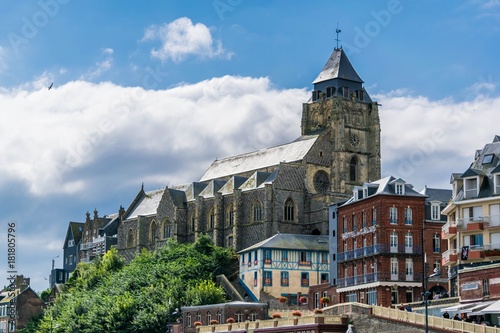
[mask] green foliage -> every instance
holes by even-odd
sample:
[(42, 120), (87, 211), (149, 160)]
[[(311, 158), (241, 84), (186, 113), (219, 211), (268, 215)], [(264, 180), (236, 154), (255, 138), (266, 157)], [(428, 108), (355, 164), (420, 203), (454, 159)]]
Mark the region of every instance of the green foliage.
[(224, 290), (216, 285), (213, 281), (209, 280), (204, 280), (193, 286), (189, 288), (186, 293), (186, 303), (191, 306), (221, 303), (225, 301), (225, 294)]
[(48, 302), (51, 291), (51, 290), (52, 289), (48, 288), (44, 290), (40, 293), (40, 297), (44, 302)]
[(84, 333), (103, 332), (163, 332), (167, 322), (175, 320), (171, 315), (175, 309), (185, 305), (213, 304), (225, 301), (223, 289), (217, 287), (213, 281), (214, 276), (234, 266), (236, 256), (232, 250), (215, 247), (207, 236), (202, 236), (193, 244), (180, 244), (172, 240), (163, 247), (154, 252), (143, 251), (128, 265), (124, 265), (123, 260), (115, 249), (110, 250), (106, 255), (89, 263), (80, 263), (72, 276), (66, 285), (66, 290), (45, 313), (39, 321), (31, 324), (25, 332), (55, 333), (78, 332)]

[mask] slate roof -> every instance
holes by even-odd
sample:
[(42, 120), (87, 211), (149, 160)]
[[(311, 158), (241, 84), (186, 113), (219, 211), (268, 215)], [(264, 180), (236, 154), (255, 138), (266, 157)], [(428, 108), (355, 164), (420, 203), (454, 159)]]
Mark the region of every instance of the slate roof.
[(189, 186), (185, 191), (187, 201), (195, 200), (198, 196), (205, 188), (208, 184), (205, 182), (194, 182), (189, 185)]
[[(495, 135), (491, 143), (486, 144), (483, 149), (476, 150), (473, 162), (467, 170), (459, 176), (455, 173), (452, 174), (451, 179), (451, 183), (460, 179), (463, 178), (479, 176), (481, 182), (477, 198), (486, 198), (494, 195), (494, 191), (493, 174), (500, 172), (500, 136)], [(452, 202), (457, 202), (470, 199), (465, 197), (463, 191), (463, 187), (461, 187)], [(486, 164), (484, 159), (486, 155), (492, 155), (492, 158)]]
[(443, 203), (448, 203), (452, 196), (452, 190), (450, 189), (441, 189), (431, 188), (425, 187), (420, 193), (427, 196), (426, 201), (426, 202), (435, 201), (439, 201)]
[(203, 191), (200, 192), (199, 196), (201, 196), (205, 198), (213, 198), (218, 191), (223, 187), (226, 182), (227, 181), (219, 180), (215, 179), (215, 180), (210, 181), (203, 190)]
[(263, 168), (275, 166), (282, 162), (290, 162), (301, 161), (309, 151), (316, 141), (319, 135), (313, 135), (311, 136), (304, 136), (290, 143), (269, 148), (264, 148), (260, 150), (219, 160), (215, 160), (202, 177), (199, 182), (240, 174), (246, 172), (256, 171)]
[(263, 248), (268, 249), (291, 249), (298, 250), (321, 251), (328, 251), (329, 247), (328, 242), (328, 235), (313, 235), (291, 234), (285, 234), (279, 233), (265, 240), (238, 252), (239, 253), (243, 253), (254, 250)]
[(79, 222), (70, 222), (69, 224), (69, 228), (71, 228), (71, 229), (75, 243), (78, 243), (81, 239), (82, 234), (85, 223)]
[(136, 205), (132, 209), (128, 215), (126, 219), (131, 219), (136, 218), (139, 216), (146, 216), (158, 213), (156, 212), (165, 189), (159, 189), (153, 191), (145, 192)]
[[(397, 195), (395, 191), (394, 182), (396, 181), (400, 181), (404, 182), (405, 181), (399, 178), (397, 179), (392, 176), (389, 176), (376, 181), (369, 184), (379, 184), (378, 188), (374, 195), (384, 194), (385, 195)], [(405, 192), (404, 196), (409, 196), (424, 197), (424, 195), (414, 190), (411, 185), (405, 183)]]
[(173, 189), (169, 188), (168, 191), (173, 202), (176, 207), (184, 207), (184, 203), (186, 202), (186, 194), (184, 191), (176, 189)]
[(81, 222), (69, 222), (68, 228), (67, 231), (64, 242), (63, 249), (67, 247), (68, 242), (70, 235), (70, 231), (73, 236), (73, 241), (74, 239), (75, 244), (78, 244), (81, 240), (83, 229), (85, 223)]
[(262, 172), (255, 172), (252, 176), (247, 179), (245, 183), (243, 183), (240, 187), (241, 190), (251, 190), (259, 187), (268, 179), (271, 174), (272, 173)]
[(238, 189), (248, 178), (237, 176), (232, 176), (226, 183), (219, 191), (222, 195), (234, 193), (234, 189)]
[(338, 78), (352, 81), (357, 82), (363, 83), (362, 79), (359, 76), (354, 69), (342, 48), (334, 50), (324, 67), (317, 77), (313, 82), (313, 84)]

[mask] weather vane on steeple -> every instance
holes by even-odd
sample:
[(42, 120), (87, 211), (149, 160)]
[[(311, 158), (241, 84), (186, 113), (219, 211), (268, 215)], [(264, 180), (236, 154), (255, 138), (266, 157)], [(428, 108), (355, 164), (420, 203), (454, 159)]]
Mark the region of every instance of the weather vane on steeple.
[(337, 36), (335, 40), (336, 40), (337, 44), (336, 49), (340, 48), (339, 47), (339, 41), (340, 41), (339, 37), (339, 33), (341, 33), (341, 31), (338, 27), (338, 23), (337, 21), (337, 25), (336, 32)]

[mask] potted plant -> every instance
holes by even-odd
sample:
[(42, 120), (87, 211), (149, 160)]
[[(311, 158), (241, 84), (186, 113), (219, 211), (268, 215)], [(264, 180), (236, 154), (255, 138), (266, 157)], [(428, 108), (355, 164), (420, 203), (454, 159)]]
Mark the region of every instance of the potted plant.
[(323, 315), (324, 311), (322, 309), (318, 308), (314, 309), (313, 311), (315, 319), (315, 323), (319, 324), (323, 324), (324, 322), (324, 317)]
[(230, 324), (235, 323), (235, 319), (231, 317), (229, 317), (228, 319), (227, 317), (226, 323)]
[(278, 319), (282, 318), (282, 317), (281, 313), (277, 312), (274, 312), (271, 316), (274, 320), (274, 327), (277, 327), (278, 325)]
[(291, 314), (292, 314), (292, 316), (296, 317), (300, 317), (302, 315), (301, 311), (297, 310), (293, 310)]
[(273, 313), (271, 317), (274, 319), (278, 319), (283, 317), (282, 316), (281, 313), (277, 312), (276, 312), (274, 313)]
[(307, 303), (307, 297), (305, 296), (301, 296), (299, 299), (300, 303), (305, 304), (303, 303)]
[(210, 325), (218, 325), (218, 321), (214, 319), (210, 320)]
[(193, 324), (194, 327), (197, 327), (202, 325), (202, 322), (200, 321), (195, 321)]
[(329, 298), (325, 296), (326, 297), (322, 297), (320, 300), (321, 305), (322, 304), (326, 304), (330, 303), (330, 299)]
[(282, 303), (286, 303), (287, 301), (287, 297), (283, 296), (280, 296), (278, 299), (279, 302)]

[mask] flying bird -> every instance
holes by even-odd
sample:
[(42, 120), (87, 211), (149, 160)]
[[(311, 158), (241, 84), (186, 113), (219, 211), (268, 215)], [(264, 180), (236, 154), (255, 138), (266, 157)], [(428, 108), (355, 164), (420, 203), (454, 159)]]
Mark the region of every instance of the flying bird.
[(53, 86), (53, 81), (48, 88), (48, 90), (51, 90)]

